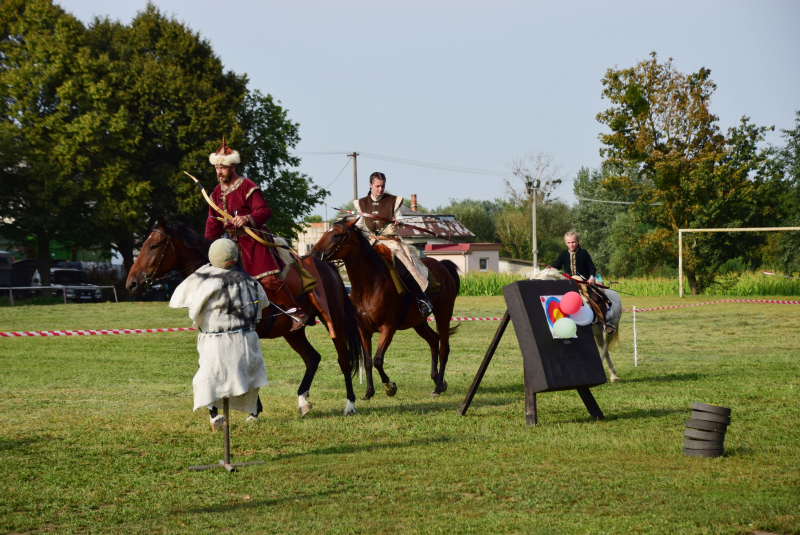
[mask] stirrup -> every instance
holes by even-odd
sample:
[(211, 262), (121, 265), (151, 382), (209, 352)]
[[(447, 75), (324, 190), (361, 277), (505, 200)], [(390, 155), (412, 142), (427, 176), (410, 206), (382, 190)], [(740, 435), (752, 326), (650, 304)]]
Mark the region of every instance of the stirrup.
[(424, 300), (419, 300), (417, 304), (418, 304), (418, 308), (423, 317), (427, 317), (433, 313), (433, 309), (431, 303), (426, 299)]
[(296, 331), (305, 327), (308, 320), (308, 316), (301, 310), (298, 310), (291, 314), (295, 318), (300, 321), (291, 320), (293, 324), (290, 332)]

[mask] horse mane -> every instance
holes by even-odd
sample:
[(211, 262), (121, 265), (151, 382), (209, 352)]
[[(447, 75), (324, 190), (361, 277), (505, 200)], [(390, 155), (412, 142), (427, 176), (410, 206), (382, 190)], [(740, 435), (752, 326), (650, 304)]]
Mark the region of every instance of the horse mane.
[[(187, 248), (191, 249), (202, 255), (208, 259), (209, 248), (213, 241), (200, 234), (188, 227), (179, 223), (168, 223), (168, 233), (174, 232)], [(152, 230), (159, 228), (157, 223)]]
[[(373, 272), (387, 279), (391, 279), (389, 270), (383, 262), (379, 253), (375, 250), (361, 231), (357, 228), (352, 228), (351, 231), (359, 240), (362, 248), (365, 252), (365, 256), (364, 260), (368, 262)], [(344, 217), (336, 223), (343, 225), (353, 217)]]

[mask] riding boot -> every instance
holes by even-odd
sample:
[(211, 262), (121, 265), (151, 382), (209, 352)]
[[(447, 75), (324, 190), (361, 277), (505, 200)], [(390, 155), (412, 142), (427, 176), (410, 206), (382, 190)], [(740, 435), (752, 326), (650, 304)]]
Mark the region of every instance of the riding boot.
[(606, 310), (605, 303), (595, 292), (589, 292), (589, 304), (595, 313), (604, 331), (609, 334), (614, 332), (615, 328), (606, 320)]
[(433, 313), (433, 307), (427, 296), (422, 290), (415, 278), (401, 261), (396, 260), (395, 265), (398, 274), (405, 287), (412, 295), (416, 299), (419, 310), (423, 317), (426, 317)]
[(285, 281), (281, 279), (276, 275), (270, 275), (259, 280), (268, 292), (268, 297), (285, 310), (296, 308), (295, 312), (289, 313), (294, 319), (291, 331), (295, 331), (305, 327), (305, 324), (308, 318), (306, 314), (296, 302), (292, 293)]

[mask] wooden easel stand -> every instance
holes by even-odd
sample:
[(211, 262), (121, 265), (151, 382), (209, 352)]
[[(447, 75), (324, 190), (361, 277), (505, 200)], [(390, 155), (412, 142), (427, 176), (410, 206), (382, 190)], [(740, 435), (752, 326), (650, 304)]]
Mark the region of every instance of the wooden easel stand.
[(235, 472), (237, 467), (253, 465), (265, 464), (265, 461), (255, 461), (240, 463), (230, 463), (230, 456), (229, 417), (229, 404), (227, 397), (223, 399), (223, 413), (224, 417), (223, 434), (224, 459), (220, 460), (218, 464), (190, 466), (189, 471), (200, 471), (215, 468), (224, 468), (230, 473)]

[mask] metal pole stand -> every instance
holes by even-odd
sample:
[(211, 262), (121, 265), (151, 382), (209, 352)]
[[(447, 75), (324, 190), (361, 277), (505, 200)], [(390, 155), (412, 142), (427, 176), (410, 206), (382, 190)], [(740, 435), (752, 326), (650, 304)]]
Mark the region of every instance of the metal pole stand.
[(224, 417), (223, 434), (224, 459), (220, 460), (218, 464), (190, 466), (189, 471), (200, 471), (215, 468), (224, 468), (230, 473), (235, 472), (237, 467), (253, 465), (265, 464), (265, 461), (254, 461), (242, 463), (230, 463), (230, 456), (229, 420), (229, 407), (228, 398), (223, 398), (223, 413)]

